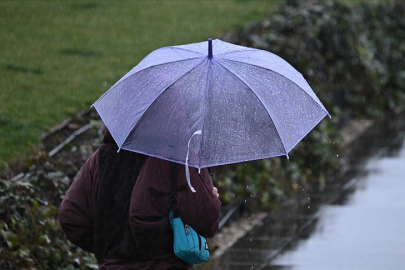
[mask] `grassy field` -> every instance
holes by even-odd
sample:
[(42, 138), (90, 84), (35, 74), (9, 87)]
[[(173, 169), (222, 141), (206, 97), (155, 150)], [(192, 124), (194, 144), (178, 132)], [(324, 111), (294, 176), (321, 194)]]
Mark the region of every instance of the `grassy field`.
[(279, 1), (174, 1), (16, 1), (4, 1), (0, 2), (0, 138), (0, 168), (4, 168), (11, 160), (29, 156), (33, 149), (39, 145), (41, 134), (65, 119), (88, 107), (115, 82), (150, 52), (162, 46), (182, 44), (204, 41), (210, 38), (218, 38), (225, 31), (254, 20), (258, 20), (270, 12)]

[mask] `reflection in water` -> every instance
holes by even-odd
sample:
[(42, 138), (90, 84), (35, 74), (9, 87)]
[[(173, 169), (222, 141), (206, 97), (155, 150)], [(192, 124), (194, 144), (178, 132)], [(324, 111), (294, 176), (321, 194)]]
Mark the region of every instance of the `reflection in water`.
[(396, 156), (375, 157), (368, 162), (366, 167), (369, 174), (355, 179), (355, 191), (344, 205), (326, 205), (321, 207), (317, 226), (314, 232), (308, 240), (300, 242), (297, 247), (272, 261), (272, 265), (278, 269), (403, 269), (405, 261), (405, 146)]

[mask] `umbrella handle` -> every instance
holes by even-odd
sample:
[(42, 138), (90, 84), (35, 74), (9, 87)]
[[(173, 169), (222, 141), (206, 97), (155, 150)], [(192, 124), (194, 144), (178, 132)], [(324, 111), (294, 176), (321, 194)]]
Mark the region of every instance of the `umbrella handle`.
[(189, 155), (190, 143), (193, 136), (197, 135), (201, 135), (202, 133), (202, 131), (201, 130), (197, 130), (190, 138), (188, 142), (188, 148), (186, 158), (185, 167), (185, 171), (187, 182), (191, 191), (195, 193), (196, 192), (194, 188), (192, 186), (190, 182), (190, 176), (188, 163)]

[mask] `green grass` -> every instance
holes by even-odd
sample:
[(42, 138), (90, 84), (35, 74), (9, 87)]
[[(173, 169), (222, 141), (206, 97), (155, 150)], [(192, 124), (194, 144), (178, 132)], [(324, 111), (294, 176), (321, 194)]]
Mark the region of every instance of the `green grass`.
[(252, 21), (258, 20), (269, 13), (279, 1), (178, 1), (172, 0), (162, 1), (8, 1), (2, 0), (0, 6), (0, 167), (11, 160), (29, 155), (33, 148), (39, 145), (41, 134), (65, 119), (88, 107), (113, 84), (150, 52), (160, 47), (204, 41), (210, 38), (219, 38), (223, 32)]

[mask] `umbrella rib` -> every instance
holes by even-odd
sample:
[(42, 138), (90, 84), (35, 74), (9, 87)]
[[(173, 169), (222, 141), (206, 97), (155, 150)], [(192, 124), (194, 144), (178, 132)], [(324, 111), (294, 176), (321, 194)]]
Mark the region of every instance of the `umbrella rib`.
[(233, 76), (247, 87), (253, 95), (260, 103), (265, 109), (272, 123), (273, 123), (276, 130), (276, 132), (283, 146), (285, 153), (286, 156), (288, 156), (288, 152), (284, 142), (278, 130), (274, 121), (269, 112), (269, 111), (263, 102), (262, 99), (251, 90), (252, 88), (241, 78), (240, 78), (237, 76), (229, 69), (225, 66), (220, 63), (220, 61), (216, 61), (220, 66), (228, 71)]
[(157, 67), (163, 65), (177, 62), (181, 62), (185, 61), (194, 60), (200, 58), (201, 58), (201, 56), (199, 57), (195, 57), (184, 59), (168, 62), (156, 64), (157, 65), (151, 65), (143, 68), (127, 76), (126, 75), (134, 69), (136, 68), (136, 66), (132, 69), (125, 75), (113, 85), (101, 96), (90, 106), (93, 107), (98, 100), (102, 99), (102, 97), (108, 93), (110, 89), (114, 88), (117, 85), (125, 81), (133, 75), (136, 74), (141, 71), (146, 70), (150, 68)]
[(195, 53), (202, 55), (199, 57), (204, 56), (206, 55), (203, 53), (192, 50), (177, 46), (171, 46), (167, 48), (169, 48), (174, 49), (172, 50), (177, 49), (182, 50)]
[[(295, 82), (283, 75), (276, 71), (272, 69), (257, 65), (249, 63), (249, 65), (251, 65), (255, 67), (260, 68), (271, 71), (286, 79), (301, 89), (303, 89), (306, 95), (310, 97), (310, 99), (314, 100), (317, 105), (318, 106), (320, 107), (331, 117), (330, 115), (325, 108), (321, 104), (320, 100), (315, 95), (316, 99), (315, 99), (300, 86)], [(246, 63), (241, 61), (230, 59), (224, 58), (220, 59), (223, 61), (227, 61), (239, 63), (244, 65), (248, 64)], [(302, 74), (301, 75), (302, 77)], [(304, 79), (305, 81), (305, 78)], [(320, 102), (317, 102), (318, 101)]]
[[(215, 56), (220, 56), (227, 55), (235, 53), (240, 53), (241, 51), (246, 52), (251, 51), (252, 53), (256, 51), (257, 51), (257, 49), (251, 48), (245, 48), (247, 49), (239, 50), (235, 49), (235, 50), (222, 53), (221, 53)], [(236, 62), (241, 62), (239, 61), (238, 61)]]
[[(268, 87), (259, 80), (258, 81), (255, 77), (248, 74), (246, 75), (253, 79), (260, 84), (265, 87), (265, 88), (271, 90)], [(291, 146), (289, 150), (286, 150), (286, 149), (284, 146), (285, 149), (288, 157), (288, 152), (292, 150), (303, 138), (305, 135), (303, 137), (298, 140), (295, 144)], [(312, 98), (310, 99), (313, 103), (314, 102), (319, 106), (317, 102), (315, 102)], [(315, 127), (319, 122), (318, 122), (313, 126)], [(312, 126), (310, 130), (312, 130), (313, 127)], [(306, 95), (310, 97), (312, 96), (308, 95)], [(320, 119), (323, 119), (324, 115), (323, 117)], [(306, 93), (305, 90), (304, 92)], [(298, 85), (297, 87), (299, 87)], [(266, 109), (267, 111), (267, 108)], [(326, 116), (326, 113), (325, 114)]]
[[(150, 68), (158, 67), (163, 65), (175, 63), (187, 61), (193, 60), (201, 58), (201, 56), (197, 56), (199, 57), (192, 57), (184, 59), (182, 59), (171, 61), (166, 62), (153, 65), (148, 66), (141, 69), (135, 72), (124, 79), (123, 81), (134, 74), (135, 74), (141, 71), (146, 70)], [(120, 82), (119, 80), (118, 82)]]
[[(302, 87), (301, 87), (295, 83), (295, 82), (283, 75), (273, 69), (268, 68), (258, 65), (252, 64), (254, 63), (249, 63), (249, 65), (260, 68), (271, 71), (285, 78), (293, 83), (298, 87), (302, 89)], [(221, 60), (233, 62), (239, 63), (244, 65), (248, 64), (246, 62), (230, 59), (224, 58), (226, 59), (221, 59)]]
[(208, 90), (210, 89), (210, 85), (211, 81), (210, 82), (211, 74), (211, 68), (212, 61), (208, 61), (208, 68), (206, 84), (205, 99), (203, 110), (203, 115), (201, 131), (201, 135), (199, 159), (199, 168), (201, 168), (202, 158), (202, 154), (203, 144), (205, 129), (205, 119), (207, 107), (208, 97), (209, 97)]
[(154, 98), (150, 103), (150, 104), (144, 112), (143, 112), (138, 121), (134, 126), (134, 127), (131, 133), (130, 133), (125, 137), (124, 142), (127, 141), (128, 137), (133, 133), (136, 131), (136, 125), (141, 122), (141, 121), (144, 117), (146, 112), (156, 101), (165, 91), (165, 90), (169, 88), (186, 74), (190, 72), (201, 64), (205, 59), (206, 58), (202, 58), (201, 61), (200, 61), (180, 75), (166, 86), (162, 88), (162, 89), (161, 93)]

